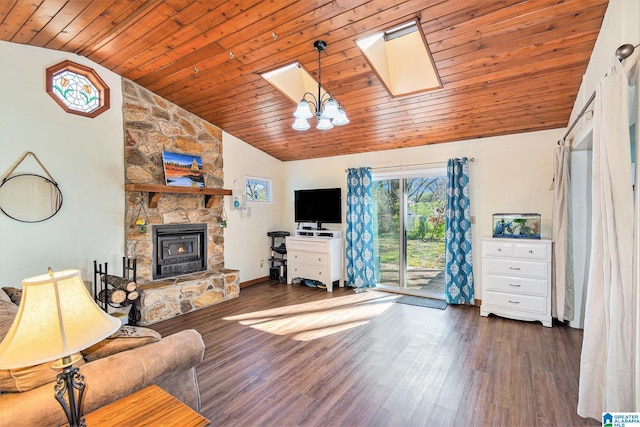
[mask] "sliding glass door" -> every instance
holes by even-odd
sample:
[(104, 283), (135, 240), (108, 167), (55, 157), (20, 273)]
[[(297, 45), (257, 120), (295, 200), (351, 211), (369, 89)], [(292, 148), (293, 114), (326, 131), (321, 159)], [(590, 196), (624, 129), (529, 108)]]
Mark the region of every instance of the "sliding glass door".
[(377, 227), (375, 238), (376, 280), (379, 287), (404, 293), (442, 298), (444, 294), (444, 258), (446, 171), (444, 167), (417, 170), (381, 173), (373, 173), (374, 220)]
[(400, 207), (401, 192), (400, 187), (400, 180), (391, 178), (377, 180), (374, 177), (372, 190), (374, 215), (374, 226), (377, 225), (377, 232), (374, 236), (374, 257), (376, 261), (375, 268), (376, 286), (399, 287), (402, 267), (404, 255), (400, 253), (405, 251), (401, 244)]

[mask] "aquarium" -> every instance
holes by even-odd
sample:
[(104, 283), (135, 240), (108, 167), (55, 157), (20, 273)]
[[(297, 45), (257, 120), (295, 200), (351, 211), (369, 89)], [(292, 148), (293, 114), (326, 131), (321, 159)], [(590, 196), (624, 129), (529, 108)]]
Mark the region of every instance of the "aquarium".
[(517, 238), (540, 239), (540, 229), (541, 215), (536, 213), (497, 213), (493, 215), (493, 238)]

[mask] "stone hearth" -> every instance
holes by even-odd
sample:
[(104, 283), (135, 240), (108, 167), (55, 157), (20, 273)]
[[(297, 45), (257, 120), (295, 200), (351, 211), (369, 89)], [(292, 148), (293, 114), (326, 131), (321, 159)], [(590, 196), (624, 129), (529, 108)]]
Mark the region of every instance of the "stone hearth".
[(140, 325), (148, 325), (231, 299), (239, 296), (239, 272), (235, 270), (221, 269), (218, 273), (201, 272), (153, 282), (141, 285), (142, 294), (140, 303), (141, 315)]

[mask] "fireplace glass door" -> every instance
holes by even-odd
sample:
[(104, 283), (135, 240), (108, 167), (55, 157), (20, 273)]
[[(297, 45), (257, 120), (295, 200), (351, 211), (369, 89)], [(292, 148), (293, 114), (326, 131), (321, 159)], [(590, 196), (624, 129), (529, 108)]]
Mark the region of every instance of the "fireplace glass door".
[(153, 226), (154, 242), (154, 255), (153, 278), (158, 279), (206, 270), (207, 266), (206, 241), (206, 224), (180, 224), (176, 225)]

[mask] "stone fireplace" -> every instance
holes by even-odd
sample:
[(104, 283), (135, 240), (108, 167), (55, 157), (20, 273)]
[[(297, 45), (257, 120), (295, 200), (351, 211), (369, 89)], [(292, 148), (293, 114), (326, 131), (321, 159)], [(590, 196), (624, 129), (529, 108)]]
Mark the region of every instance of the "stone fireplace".
[[(125, 220), (127, 256), (137, 258), (137, 280), (142, 292), (140, 308), (142, 325), (149, 324), (239, 296), (239, 275), (237, 270), (226, 269), (224, 265), (224, 234), (219, 222), (223, 211), (223, 196), (204, 197), (198, 194), (186, 194), (168, 189), (160, 194), (149, 191), (126, 191), (127, 214)], [(199, 156), (202, 160), (202, 169), (207, 189), (222, 189), (223, 182), (222, 161), (222, 133), (220, 129), (127, 79), (123, 79), (123, 101), (125, 142), (125, 184), (165, 185), (162, 150)]]

